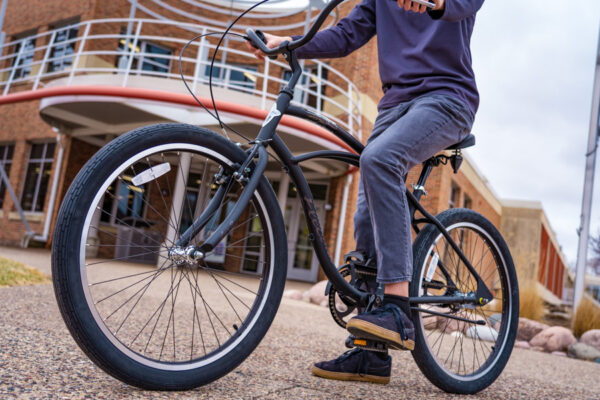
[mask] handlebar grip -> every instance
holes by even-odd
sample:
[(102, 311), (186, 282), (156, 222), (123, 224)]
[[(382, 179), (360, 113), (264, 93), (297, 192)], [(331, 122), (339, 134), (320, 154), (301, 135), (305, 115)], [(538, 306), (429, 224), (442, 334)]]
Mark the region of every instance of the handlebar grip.
[(251, 45), (255, 48), (259, 49), (269, 56), (270, 59), (277, 59), (277, 54), (271, 55), (275, 50), (274, 49), (270, 49), (266, 46), (267, 40), (264, 34), (261, 30), (253, 30), (249, 28), (246, 32)]

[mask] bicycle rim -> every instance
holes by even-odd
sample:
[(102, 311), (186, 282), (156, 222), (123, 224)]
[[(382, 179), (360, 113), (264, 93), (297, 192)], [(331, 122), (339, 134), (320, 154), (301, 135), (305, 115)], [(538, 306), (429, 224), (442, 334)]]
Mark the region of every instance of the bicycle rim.
[[(98, 189), (87, 211), (79, 248), (81, 282), (88, 306), (96, 322), (107, 338), (125, 355), (147, 366), (164, 370), (185, 370), (205, 366), (224, 357), (237, 346), (252, 329), (265, 305), (273, 278), (273, 232), (266, 208), (257, 190), (248, 207), (227, 236), (201, 263), (176, 265), (168, 252), (180, 235), (202, 211), (217, 188), (211, 180), (220, 167), (230, 165), (231, 161), (210, 149), (186, 143), (174, 143), (154, 147), (137, 154), (120, 164)], [(215, 215), (190, 244), (200, 243), (224, 219), (242, 188), (235, 182)], [(179, 184), (185, 188), (180, 207), (173, 207), (172, 202), (178, 203)], [(189, 163), (189, 174), (178, 166)], [(150, 173), (157, 175), (155, 179), (145, 180)]]
[[(418, 320), (427, 350), (440, 368), (449, 376), (462, 381), (475, 381), (488, 373), (502, 354), (507, 343), (509, 325), (512, 309), (511, 290), (507, 266), (499, 247), (487, 231), (478, 225), (468, 222), (458, 222), (446, 228), (448, 232), (494, 295), (493, 301), (483, 307), (466, 305), (454, 306), (439, 304), (421, 305), (420, 308), (466, 319), (486, 323), (481, 325), (421, 312)], [(473, 276), (441, 233), (434, 239), (421, 266), (419, 295), (452, 295), (452, 291), (465, 295), (475, 292), (477, 287)], [(447, 271), (435, 266), (438, 259)]]

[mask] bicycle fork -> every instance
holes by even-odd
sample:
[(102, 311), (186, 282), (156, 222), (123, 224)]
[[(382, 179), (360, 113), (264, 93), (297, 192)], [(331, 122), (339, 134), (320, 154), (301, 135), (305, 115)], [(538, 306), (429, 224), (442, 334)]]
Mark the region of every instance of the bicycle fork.
[[(223, 169), (215, 177), (219, 188), (205, 210), (200, 216), (181, 236), (175, 244), (174, 248), (169, 251), (169, 255), (178, 263), (201, 261), (206, 254), (214, 249), (233, 227), (236, 222), (241, 216), (251, 199), (267, 166), (268, 154), (265, 147), (266, 143), (257, 140), (245, 161), (233, 174), (229, 175)], [(233, 179), (241, 184), (246, 183), (236, 204), (224, 220), (201, 246), (189, 246), (190, 241), (201, 231), (219, 208), (231, 186)], [(255, 157), (259, 158), (253, 171), (250, 165)]]

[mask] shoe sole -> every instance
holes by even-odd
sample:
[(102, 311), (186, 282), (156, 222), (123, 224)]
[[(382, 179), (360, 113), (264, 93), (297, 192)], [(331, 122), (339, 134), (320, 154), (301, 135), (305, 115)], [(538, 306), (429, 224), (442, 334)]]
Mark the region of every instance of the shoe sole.
[(347, 324), (347, 330), (353, 335), (358, 338), (371, 339), (369, 340), (381, 341), (387, 344), (389, 348), (397, 350), (414, 350), (415, 342), (409, 339), (403, 340), (398, 332), (392, 331), (363, 320), (358, 320), (352, 319)]
[(357, 381), (374, 383), (383, 384), (388, 384), (390, 381), (390, 377), (385, 377), (373, 375), (367, 375), (369, 374), (362, 375), (355, 373), (337, 372), (324, 370), (317, 367), (313, 366), (311, 370), (312, 374), (316, 376), (328, 379), (338, 380), (345, 381)]

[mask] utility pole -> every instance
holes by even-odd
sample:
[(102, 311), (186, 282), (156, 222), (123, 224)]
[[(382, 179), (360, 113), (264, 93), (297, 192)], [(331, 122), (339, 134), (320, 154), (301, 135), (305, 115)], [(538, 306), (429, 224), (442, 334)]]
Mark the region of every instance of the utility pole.
[(588, 143), (586, 155), (586, 165), (582, 206), (581, 220), (579, 230), (579, 241), (577, 258), (574, 294), (573, 310), (576, 311), (583, 295), (584, 289), (585, 274), (587, 267), (587, 259), (591, 210), (592, 204), (595, 167), (599, 132), (600, 90), (600, 36), (599, 34), (598, 44), (598, 48), (596, 52), (596, 62), (590, 125)]

